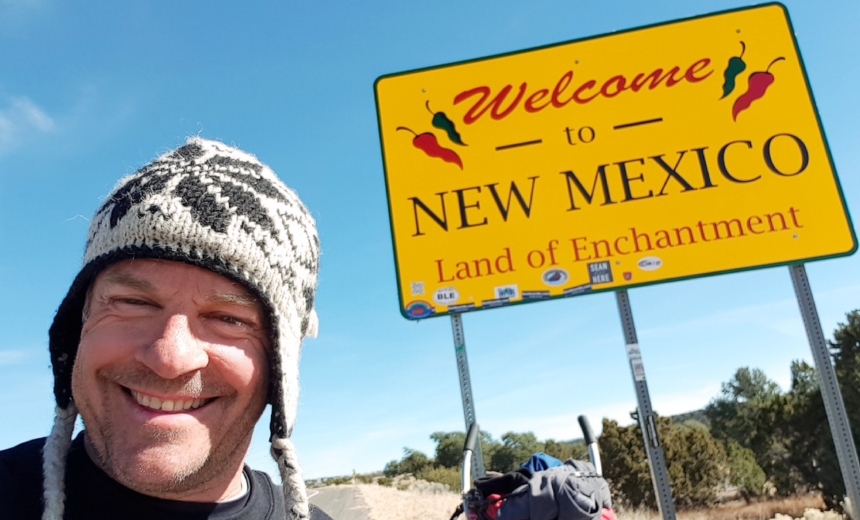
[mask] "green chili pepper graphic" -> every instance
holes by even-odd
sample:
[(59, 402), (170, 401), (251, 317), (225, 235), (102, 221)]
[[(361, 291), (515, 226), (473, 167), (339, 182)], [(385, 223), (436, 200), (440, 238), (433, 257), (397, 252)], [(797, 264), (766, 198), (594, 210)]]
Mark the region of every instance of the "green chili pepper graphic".
[(425, 105), (430, 113), (433, 114), (432, 125), (446, 132), (450, 140), (455, 143), (463, 146), (467, 146), (462, 140), (460, 134), (456, 131), (455, 124), (448, 118), (444, 112), (433, 112), (429, 105), (429, 99)]
[(727, 97), (735, 88), (737, 76), (746, 69), (746, 65), (742, 57), (745, 51), (745, 45), (743, 41), (741, 41), (742, 51), (740, 56), (730, 58), (724, 73), (723, 95), (720, 99)]
[(737, 120), (738, 114), (749, 108), (753, 102), (763, 97), (770, 86), (775, 80), (774, 75), (769, 72), (770, 67), (776, 63), (785, 59), (784, 57), (778, 57), (769, 64), (766, 70), (753, 73), (748, 78), (748, 90), (735, 100), (732, 111), (733, 120)]

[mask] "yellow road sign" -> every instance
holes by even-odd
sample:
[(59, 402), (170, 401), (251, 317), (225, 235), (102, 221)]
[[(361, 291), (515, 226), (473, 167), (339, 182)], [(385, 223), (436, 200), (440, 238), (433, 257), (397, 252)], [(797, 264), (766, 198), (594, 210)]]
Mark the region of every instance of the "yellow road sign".
[(402, 314), (412, 319), (457, 312), (849, 254), (856, 250), (856, 242), (785, 7), (768, 4), (455, 64), (382, 76), (375, 87)]

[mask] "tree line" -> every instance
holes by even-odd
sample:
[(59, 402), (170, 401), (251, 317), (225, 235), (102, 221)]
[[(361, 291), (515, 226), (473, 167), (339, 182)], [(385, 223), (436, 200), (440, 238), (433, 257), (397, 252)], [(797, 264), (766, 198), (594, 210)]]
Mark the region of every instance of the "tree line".
[[(792, 361), (790, 388), (784, 391), (757, 368), (741, 367), (721, 388), (721, 392), (701, 411), (676, 418), (658, 417), (657, 426), (676, 503), (682, 506), (707, 506), (715, 503), (721, 491), (734, 490), (749, 502), (765, 496), (786, 496), (812, 492), (820, 492), (828, 507), (840, 509), (845, 490), (826, 415), (815, 368), (803, 361)], [(599, 439), (604, 475), (610, 484), (614, 501), (629, 507), (657, 507), (640, 425), (624, 426), (605, 418)], [(485, 469), (492, 471), (506, 472), (515, 470), (534, 453), (543, 452), (563, 460), (570, 458), (587, 459), (587, 451), (582, 441), (538, 440), (533, 433), (506, 433), (496, 440), (488, 432), (480, 432)], [(839, 324), (828, 344), (855, 440), (860, 439), (860, 309), (847, 313), (846, 322)], [(436, 446), (433, 457), (407, 447), (401, 460), (388, 462), (384, 470), (386, 476), (410, 473), (419, 478), (446, 483), (453, 490), (459, 489), (459, 471), (465, 434), (461, 432), (437, 432), (430, 435)]]

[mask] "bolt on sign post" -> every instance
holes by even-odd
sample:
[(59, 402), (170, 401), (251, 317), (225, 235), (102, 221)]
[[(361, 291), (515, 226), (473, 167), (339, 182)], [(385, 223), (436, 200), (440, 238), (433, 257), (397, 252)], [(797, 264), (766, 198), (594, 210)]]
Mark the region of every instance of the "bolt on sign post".
[[(468, 432), (471, 425), (476, 423), (474, 403), (471, 387), (465, 341), (465, 337), (462, 322), (462, 317), (458, 314), (452, 314), (451, 317), (453, 337), (456, 355), (466, 430)], [(475, 456), (472, 460), (472, 473), (476, 479), (484, 477), (485, 471), (480, 439), (475, 442), (474, 452)]]
[(412, 320), (605, 291), (621, 291), (644, 285), (843, 256), (856, 251), (856, 240), (786, 9), (781, 4), (771, 3), (472, 60), (382, 76), (374, 83), (401, 314)]
[(789, 267), (790, 273), (816, 367), (825, 408), (839, 463), (846, 489), (846, 494), (849, 499), (846, 509), (850, 517), (856, 520), (860, 517), (858, 509), (860, 494), (860, 465), (847, 414), (828, 346), (823, 333), (804, 264)]

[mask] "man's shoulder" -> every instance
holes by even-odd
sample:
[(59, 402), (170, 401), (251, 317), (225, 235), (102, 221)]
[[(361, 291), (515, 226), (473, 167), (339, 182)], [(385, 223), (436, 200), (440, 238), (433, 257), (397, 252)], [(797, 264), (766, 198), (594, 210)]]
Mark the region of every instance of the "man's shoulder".
[[(284, 503), (283, 485), (275, 484), (268, 473), (251, 469), (245, 466), (254, 481), (253, 485), (267, 493), (271, 494), (273, 507), (272, 510), (273, 518), (286, 518), (286, 513)], [(332, 520), (332, 517), (328, 515), (325, 511), (315, 505), (309, 504), (310, 514), (310, 520)]]
[(11, 448), (0, 450), (0, 480), (8, 473), (33, 472), (41, 476), (42, 458), (42, 451), (46, 438), (38, 438), (20, 444)]
[(249, 505), (260, 513), (265, 510), (268, 514), (275, 518), (279, 518), (285, 514), (284, 497), (282, 487), (274, 483), (270, 476), (265, 472), (252, 469), (246, 466), (246, 473), (251, 481), (251, 498)]
[(39, 518), (41, 509), (42, 481), (42, 449), (45, 443), (45, 437), (25, 442), (11, 448), (0, 450), (0, 511), (4, 511), (4, 518)]

